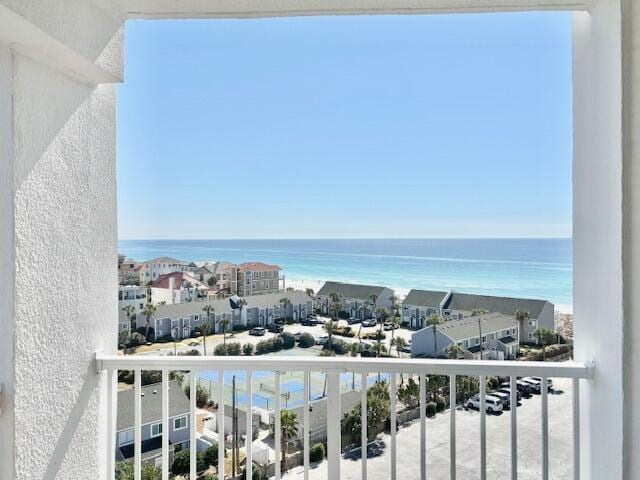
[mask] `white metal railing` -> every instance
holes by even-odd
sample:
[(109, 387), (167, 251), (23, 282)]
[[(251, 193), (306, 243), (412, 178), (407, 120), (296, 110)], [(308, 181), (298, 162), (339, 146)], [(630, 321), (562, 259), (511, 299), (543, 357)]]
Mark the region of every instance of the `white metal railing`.
[[(511, 384), (511, 405), (517, 405), (517, 378), (527, 376), (541, 377), (544, 386), (549, 378), (569, 378), (573, 380), (573, 460), (573, 479), (580, 479), (580, 434), (579, 391), (580, 379), (592, 379), (594, 365), (573, 362), (553, 363), (509, 361), (448, 360), (383, 358), (260, 356), (249, 357), (213, 356), (204, 357), (178, 356), (125, 356), (96, 354), (97, 372), (106, 371), (108, 380), (109, 457), (107, 478), (114, 478), (116, 431), (116, 380), (118, 370), (134, 370), (135, 405), (134, 478), (140, 480), (141, 472), (141, 371), (162, 371), (162, 412), (163, 432), (169, 432), (168, 377), (170, 371), (218, 371), (218, 378), (224, 378), (225, 371), (246, 371), (248, 381), (256, 371), (273, 371), (275, 380), (274, 411), (280, 411), (281, 372), (294, 371), (304, 373), (303, 455), (304, 480), (309, 479), (309, 397), (311, 372), (322, 372), (327, 374), (327, 447), (328, 479), (340, 479), (341, 437), (340, 373), (356, 372), (361, 374), (361, 416), (362, 424), (361, 453), (362, 479), (367, 480), (367, 374), (372, 373), (388, 373), (391, 402), (390, 443), (391, 457), (389, 478), (397, 480), (396, 443), (396, 380), (399, 373), (420, 375), (420, 479), (427, 479), (426, 458), (426, 381), (428, 375), (449, 375), (450, 392), (456, 391), (456, 376), (479, 376), (480, 396), (480, 478), (487, 479), (486, 418), (485, 401), (487, 376), (509, 377)], [(549, 478), (548, 405), (547, 388), (541, 388), (541, 475), (544, 480)], [(190, 479), (196, 479), (196, 394), (190, 394), (191, 419), (190, 426)], [(456, 479), (456, 442), (455, 431), (456, 395), (450, 393), (450, 479)], [(510, 408), (510, 430), (511, 479), (516, 480), (518, 475), (517, 454), (517, 408)], [(279, 480), (282, 474), (280, 466), (281, 448), (280, 415), (275, 414), (274, 419), (275, 478)], [(169, 480), (169, 434), (164, 434), (162, 441), (162, 479)], [(246, 478), (252, 478), (252, 441), (246, 441)], [(218, 479), (224, 479), (224, 448), (218, 448)], [(246, 412), (252, 412), (252, 380), (247, 382)], [(224, 408), (217, 408), (217, 430), (224, 433)], [(246, 433), (252, 432), (252, 414), (246, 414)], [(218, 399), (224, 399), (224, 382), (218, 381)], [(195, 375), (190, 375), (190, 392), (195, 392)]]

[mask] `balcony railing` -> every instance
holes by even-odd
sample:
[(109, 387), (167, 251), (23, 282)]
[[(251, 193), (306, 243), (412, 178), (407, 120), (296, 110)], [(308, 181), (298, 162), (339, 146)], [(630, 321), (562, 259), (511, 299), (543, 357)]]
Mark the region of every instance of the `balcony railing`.
[[(542, 386), (551, 378), (572, 378), (573, 480), (580, 479), (580, 427), (579, 394), (580, 380), (590, 380), (593, 375), (594, 365), (573, 362), (553, 363), (509, 361), (442, 360), (420, 359), (308, 357), (274, 356), (264, 357), (225, 357), (123, 356), (98, 354), (96, 358), (98, 371), (106, 371), (108, 380), (109, 457), (107, 478), (114, 478), (116, 406), (116, 383), (118, 370), (133, 370), (135, 377), (135, 424), (134, 469), (136, 479), (141, 479), (141, 371), (162, 371), (162, 412), (163, 432), (169, 432), (168, 380), (170, 371), (217, 371), (220, 379), (228, 371), (244, 371), (250, 380), (253, 372), (273, 371), (275, 383), (274, 412), (281, 410), (281, 373), (291, 371), (304, 372), (303, 456), (304, 480), (309, 479), (309, 422), (310, 372), (321, 372), (327, 374), (327, 447), (328, 479), (340, 479), (341, 439), (341, 410), (340, 373), (355, 372), (361, 375), (361, 385), (366, 385), (368, 373), (386, 373), (389, 377), (391, 409), (390, 434), (390, 479), (397, 480), (396, 420), (397, 374), (414, 374), (420, 376), (420, 446), (419, 467), (421, 480), (427, 479), (426, 418), (426, 380), (428, 375), (445, 375), (449, 377), (449, 392), (456, 392), (456, 376), (478, 376), (480, 389), (480, 427), (479, 431), (480, 451), (480, 479), (487, 479), (487, 445), (485, 400), (487, 376), (509, 377), (511, 386), (511, 405), (517, 405), (517, 377), (533, 376), (542, 378)], [(540, 420), (541, 438), (541, 479), (549, 479), (548, 391), (542, 387)], [(505, 445), (505, 453), (510, 450), (510, 479), (518, 479), (517, 408), (510, 408), (510, 446)], [(456, 479), (456, 395), (450, 394), (450, 479)], [(361, 388), (362, 429), (361, 442), (363, 480), (367, 479), (367, 388)], [(281, 479), (281, 438), (280, 415), (274, 415), (275, 479)], [(169, 479), (169, 435), (162, 435), (162, 479)], [(249, 440), (246, 445), (246, 478), (252, 478), (252, 444)], [(190, 479), (196, 479), (196, 448), (190, 448)], [(218, 448), (218, 479), (224, 479), (224, 448)], [(252, 412), (252, 381), (247, 381), (246, 412)], [(217, 408), (217, 432), (224, 432), (224, 408)], [(196, 445), (195, 421), (190, 421), (190, 446)], [(190, 396), (191, 418), (195, 419), (196, 395)], [(218, 382), (218, 399), (224, 397), (224, 382)], [(196, 375), (190, 375), (190, 390), (194, 393), (196, 386)], [(248, 432), (252, 431), (252, 415), (246, 415)]]

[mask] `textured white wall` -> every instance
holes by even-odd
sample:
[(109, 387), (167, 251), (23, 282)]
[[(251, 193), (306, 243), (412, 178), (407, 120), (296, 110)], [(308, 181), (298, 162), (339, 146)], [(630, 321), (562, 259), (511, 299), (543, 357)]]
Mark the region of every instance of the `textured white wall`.
[[(59, 65), (46, 59), (47, 44), (38, 52), (15, 45), (0, 44), (0, 268), (0, 281), (9, 286), (0, 307), (0, 381), (10, 386), (3, 402), (5, 413), (0, 419), (0, 479), (96, 479), (105, 477), (106, 425), (105, 382), (99, 382), (92, 360), (96, 350), (114, 351), (117, 330), (117, 238), (115, 148), (115, 86), (81, 83), (73, 73), (74, 65)], [(84, 0), (33, 2), (0, 0), (0, 5), (8, 6), (40, 30), (84, 58), (117, 75), (122, 73), (122, 27), (120, 19)]]

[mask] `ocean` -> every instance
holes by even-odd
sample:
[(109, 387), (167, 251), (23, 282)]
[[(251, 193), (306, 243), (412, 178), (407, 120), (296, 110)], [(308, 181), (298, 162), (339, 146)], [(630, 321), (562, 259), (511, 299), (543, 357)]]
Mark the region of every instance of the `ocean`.
[(119, 252), (136, 260), (146, 260), (159, 256), (168, 256), (187, 261), (200, 260), (227, 260), (232, 262), (259, 261), (278, 264), (282, 267), (288, 286), (310, 286), (317, 290), (324, 280), (384, 285), (395, 289), (403, 295), (411, 288), (449, 290), (462, 292), (550, 300), (562, 311), (572, 311), (572, 239), (318, 239), (270, 240), (119, 240)]

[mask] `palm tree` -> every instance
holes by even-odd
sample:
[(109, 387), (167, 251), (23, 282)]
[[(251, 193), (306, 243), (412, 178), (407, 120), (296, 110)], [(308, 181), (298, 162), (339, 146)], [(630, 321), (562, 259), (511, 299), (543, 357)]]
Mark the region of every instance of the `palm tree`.
[[(407, 347), (408, 346), (408, 342), (402, 337), (396, 337), (398, 338), (392, 339), (392, 343), (391, 346), (395, 346), (397, 355), (399, 359), (401, 356), (401, 350)], [(403, 374), (401, 371), (400, 375), (401, 379), (401, 384), (402, 386), (404, 381), (403, 378)]]
[[(524, 322), (530, 318), (530, 314), (527, 310), (521, 309), (519, 309), (514, 312), (514, 315), (519, 324), (519, 336), (521, 336), (523, 331), (524, 331)], [(520, 343), (520, 338), (518, 340)]]
[(379, 325), (377, 338), (378, 350), (377, 348), (378, 355), (376, 356), (380, 356), (380, 351), (381, 351), (380, 347), (383, 333), (383, 325), (388, 315), (386, 309), (382, 308), (378, 308), (375, 310), (377, 321)]
[(211, 332), (211, 325), (208, 321), (203, 323), (202, 324), (201, 322), (198, 328), (203, 338), (203, 343), (204, 353), (205, 357), (207, 355), (206, 348), (206, 342), (207, 334), (208, 336)]
[[(351, 357), (357, 357), (360, 352), (361, 354), (362, 350), (362, 345), (359, 343), (353, 342), (349, 344), (348, 350)], [(352, 371), (352, 390), (355, 390), (355, 371)]]
[(230, 320), (226, 318), (222, 318), (218, 323), (220, 326), (222, 330), (223, 336), (223, 343), (224, 347), (225, 355), (227, 355), (226, 344), (227, 329), (230, 323)]
[(313, 297), (315, 293), (313, 289), (309, 288), (306, 288), (305, 290), (306, 294), (310, 297)]
[(556, 339), (556, 332), (550, 328), (544, 327), (540, 327), (533, 332), (533, 335), (542, 346), (542, 361), (546, 361), (546, 346), (553, 344)]
[(293, 411), (287, 410), (282, 410), (280, 414), (281, 440), (282, 444), (281, 449), (282, 454), (281, 467), (283, 472), (286, 471), (286, 456), (288, 453), (288, 440), (297, 436), (298, 432), (298, 425), (297, 416)]
[(359, 309), (362, 313), (361, 314), (361, 320), (359, 324), (358, 337), (361, 343), (361, 336), (362, 324), (366, 317), (369, 312), (369, 305), (366, 303), (362, 303), (364, 304), (360, 305)]
[(394, 316), (391, 321), (393, 329), (392, 328), (390, 346), (393, 346), (395, 337), (395, 330), (400, 327), (401, 323), (401, 318), (398, 316)]
[(133, 320), (132, 320), (135, 315), (135, 308), (131, 305), (126, 305), (122, 310), (124, 311), (128, 319), (130, 326), (130, 330), (134, 329)]
[(247, 305), (247, 301), (243, 298), (240, 298), (236, 303), (238, 307), (240, 316), (240, 322), (242, 319), (242, 314), (243, 308)]
[(445, 349), (446, 352), (449, 359), (458, 359), (462, 353), (463, 351), (461, 347), (456, 343), (450, 343)]
[(436, 314), (431, 314), (427, 319), (427, 325), (432, 326), (433, 335), (434, 341), (434, 356), (438, 356), (437, 339), (437, 325), (442, 324), (444, 321), (442, 317)]
[(338, 321), (339, 317), (339, 313), (342, 308), (342, 297), (339, 293), (332, 292), (328, 294), (332, 302), (332, 321)]
[(398, 297), (392, 294), (389, 298), (390, 303), (391, 301), (393, 312), (393, 316), (396, 317), (400, 317), (399, 308)]
[(292, 304), (292, 303), (289, 298), (285, 297), (279, 300), (280, 305), (281, 304), (283, 310), (283, 314), (282, 318), (284, 322), (286, 319), (286, 310), (287, 306)]
[(150, 327), (150, 318), (155, 314), (156, 310), (156, 306), (150, 303), (147, 303), (144, 308), (142, 312), (145, 316), (146, 320), (145, 339), (148, 341), (148, 335)]
[(336, 324), (335, 324), (331, 321), (332, 322), (328, 322), (324, 323), (323, 328), (328, 335), (327, 345), (332, 351), (332, 338), (337, 328)]
[(123, 349), (123, 353), (125, 354), (127, 353), (127, 349), (126, 347), (130, 340), (131, 336), (131, 334), (129, 330), (124, 330), (120, 332), (119, 331), (118, 340), (120, 345), (122, 345)]

